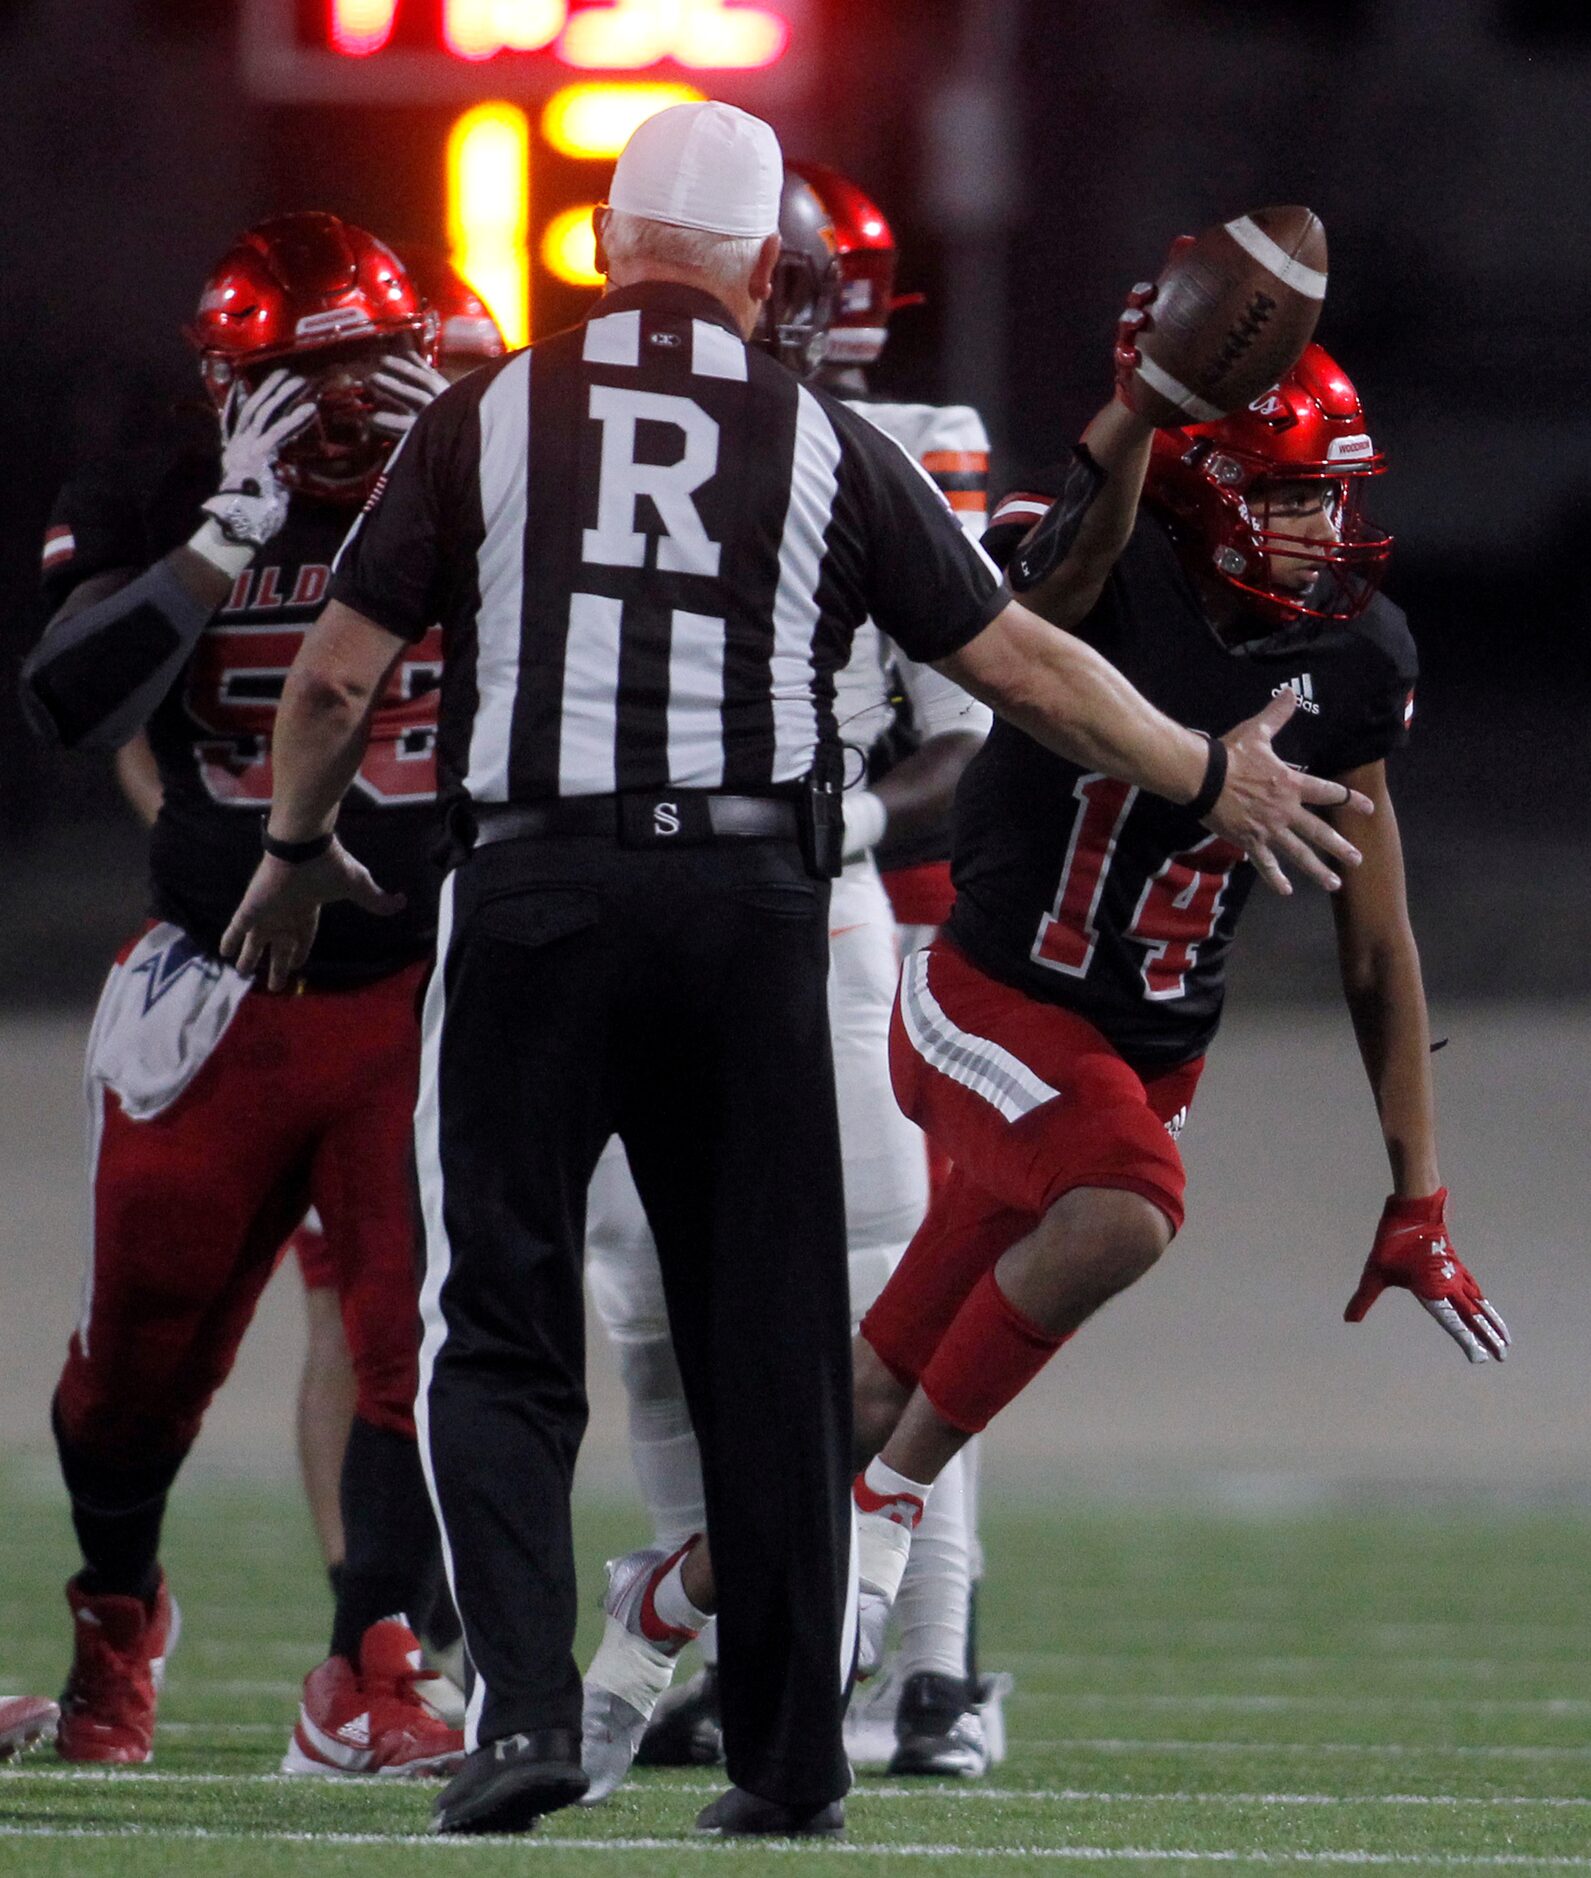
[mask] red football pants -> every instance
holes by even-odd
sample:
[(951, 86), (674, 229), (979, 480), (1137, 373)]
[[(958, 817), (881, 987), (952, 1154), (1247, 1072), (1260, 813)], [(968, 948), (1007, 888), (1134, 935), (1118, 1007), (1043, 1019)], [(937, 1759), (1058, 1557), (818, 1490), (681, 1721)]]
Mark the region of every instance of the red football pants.
[(129, 1120), (114, 1094), (105, 1093), (93, 1183), (93, 1236), (83, 1311), (59, 1384), (57, 1411), (65, 1440), (104, 1457), (142, 1463), (186, 1453), (215, 1391), (225, 1379), (281, 1247), (313, 1202), (324, 1224), (357, 1384), (356, 1414), (379, 1427), (413, 1436), (418, 1336), (411, 1130), (418, 1066), (417, 991), (426, 967), (418, 963), (363, 987), (285, 994), (249, 993), (209, 1058), (170, 1107), (144, 1122)]
[(1078, 1187), (1136, 1191), (1161, 1209), (1175, 1233), (1183, 1222), (1184, 1171), (1172, 1132), (1191, 1103), (1204, 1062), (1200, 1058), (1154, 1077), (1139, 1077), (1097, 1030), (1071, 1012), (1042, 1003), (985, 975), (948, 940), (942, 939), (906, 960), (891, 1029), (891, 1061), (895, 1093), (902, 1109), (954, 1163), (909, 1248), (861, 1325), (861, 1334), (900, 1382), (915, 1384), (969, 1294), (1007, 1249), (1034, 1230), (1056, 1199)]

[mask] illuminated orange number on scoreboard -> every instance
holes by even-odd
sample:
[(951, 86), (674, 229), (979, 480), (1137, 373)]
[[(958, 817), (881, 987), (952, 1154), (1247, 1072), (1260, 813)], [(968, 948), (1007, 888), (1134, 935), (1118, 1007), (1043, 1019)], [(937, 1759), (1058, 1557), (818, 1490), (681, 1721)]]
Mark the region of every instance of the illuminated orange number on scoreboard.
[[(442, 0), (442, 40), (448, 51), (467, 60), (484, 60), (504, 51), (533, 52), (557, 45), (557, 56), (571, 65), (589, 69), (635, 70), (670, 59), (690, 69), (747, 70), (773, 65), (786, 50), (790, 27), (779, 14), (745, 0), (611, 0), (572, 11), (569, 0)], [(392, 36), (400, 0), (330, 0), (329, 39), (334, 50), (348, 57), (366, 57), (383, 50)]]
[(351, 57), (365, 57), (380, 51), (390, 39), (396, 16), (398, 0), (331, 0), (330, 21), (330, 40), (335, 51)]
[(773, 64), (785, 51), (789, 30), (784, 19), (760, 6), (738, 4), (736, 0), (612, 0), (608, 5), (583, 9), (571, 19), (559, 45), (559, 55), (570, 64), (597, 69), (638, 69), (670, 58), (692, 69), (752, 69)]
[(443, 37), (448, 50), (460, 57), (475, 60), (489, 58), (502, 51), (538, 51), (550, 45), (563, 30), (568, 18), (568, 0), (446, 0), (443, 15)]
[[(568, 22), (569, 0), (443, 0), (442, 37), (447, 50), (459, 57), (477, 61), (504, 51), (538, 51), (552, 45)], [(333, 48), (346, 56), (363, 57), (381, 51), (391, 38), (400, 0), (331, 0), (330, 37)]]
[[(611, 163), (639, 124), (658, 110), (704, 95), (679, 77), (650, 81), (640, 74), (662, 63), (693, 72), (747, 72), (779, 63), (789, 48), (792, 28), (782, 9), (749, 0), (440, 0), (429, 0), (427, 32), (435, 52), (483, 65), (503, 54), (544, 54), (568, 69), (635, 75), (568, 83), (546, 102), (539, 126), (546, 147), (576, 161)], [(527, 343), (531, 330), (533, 150), (531, 121), (524, 106), (501, 99), (473, 105), (453, 123), (445, 156), (448, 242), (454, 264), (484, 299), (512, 347)], [(350, 61), (367, 59), (392, 45), (402, 9), (408, 7), (408, 65), (416, 65), (413, 43), (421, 0), (326, 0), (329, 47)], [(592, 202), (577, 202), (548, 215), (533, 237), (541, 264), (549, 276), (578, 288), (600, 287), (591, 224)], [(540, 60), (534, 94), (549, 68)]]
[(530, 313), (529, 238), (530, 212), (530, 131), (525, 114), (514, 104), (494, 102), (473, 107), (456, 121), (449, 138), (447, 157), (447, 226), (452, 262), (491, 309), (510, 347), (520, 347), (528, 341)]

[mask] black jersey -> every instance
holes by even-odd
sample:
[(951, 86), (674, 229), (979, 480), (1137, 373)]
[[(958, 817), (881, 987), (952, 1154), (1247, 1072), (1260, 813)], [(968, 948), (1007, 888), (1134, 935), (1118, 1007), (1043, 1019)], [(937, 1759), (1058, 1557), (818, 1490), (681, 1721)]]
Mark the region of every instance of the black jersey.
[[(261, 550), (202, 634), (183, 673), (146, 725), (165, 793), (151, 841), (152, 912), (179, 925), (213, 953), (260, 859), (260, 821), (272, 797), (270, 741), (285, 674), (326, 597), (332, 562), (352, 518), (347, 508), (294, 497), (283, 530)], [(339, 902), (324, 909), (308, 970), (311, 979), (330, 981), (377, 976), (427, 954), (434, 939), (437, 878), (429, 853), (434, 835), (436, 689), (440, 670), (439, 628), (408, 647), (374, 716), (369, 749), (340, 814), (338, 835), (383, 887), (406, 894), (404, 911), (384, 919)], [(108, 462), (67, 485), (56, 502), (44, 543), (44, 592), (52, 612), (79, 583), (112, 570), (142, 570), (191, 537), (200, 519), (199, 505), (218, 487), (219, 459), (211, 450), (184, 448)]]
[[(1205, 1051), (1221, 1018), (1227, 953), (1255, 874), (1240, 850), (1215, 836), (1182, 807), (1062, 759), (1000, 719), (960, 783), (955, 810), (951, 935), (981, 969), (1039, 999), (1070, 1008), (1096, 1026), (1135, 1068), (1160, 1072)], [(1097, 604), (1077, 630), (1152, 702), (1181, 723), (1219, 736), (1254, 714), (1284, 688), (1295, 692), (1299, 707), (1276, 741), (1283, 759), (1329, 777), (1372, 762), (1406, 740), (1416, 669), (1414, 646), (1401, 610), (1379, 594), (1357, 621), (1278, 637), (1274, 649), (1236, 655), (1217, 642), (1163, 524), (1144, 511)], [(985, 547), (1003, 564), (1026, 533), (1030, 517), (986, 535)]]

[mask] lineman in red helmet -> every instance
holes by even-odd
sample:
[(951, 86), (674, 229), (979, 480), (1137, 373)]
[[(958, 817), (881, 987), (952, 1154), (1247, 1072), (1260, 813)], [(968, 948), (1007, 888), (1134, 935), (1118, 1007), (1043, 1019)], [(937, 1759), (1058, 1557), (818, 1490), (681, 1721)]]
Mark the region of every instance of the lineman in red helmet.
[[(290, 1240), (305, 1289), (307, 1340), (296, 1411), (296, 1429), (302, 1479), (325, 1561), (334, 1577), (340, 1573), (346, 1550), (338, 1487), (358, 1390), (343, 1329), (335, 1266), (318, 1215), (312, 1212)], [(433, 388), (438, 391), (507, 351), (504, 337), (486, 304), (440, 250), (406, 243), (393, 248), (426, 308), (438, 320)], [(445, 1585), (440, 1584), (429, 1613), (412, 1613), (430, 1664), (441, 1672), (427, 1699), (451, 1719), (461, 1718), (465, 1671), (457, 1617)], [(410, 361), (414, 377), (432, 368)]]
[[(463, 1744), (417, 1697), (415, 1639), (396, 1613), (420, 1608), (432, 1590), (431, 1521), (411, 1419), (418, 1351), (407, 1143), (418, 1060), (414, 997), (433, 943), (435, 887), (429, 864), (437, 645), (413, 646), (375, 701), (372, 747), (351, 795), (344, 901), (328, 911), (306, 971), (288, 996), (271, 996), (221, 963), (216, 948), (234, 899), (254, 870), (272, 786), (268, 747), (283, 675), (321, 603), (336, 550), (393, 444), (441, 385), (427, 361), (435, 325), (394, 253), (368, 234), (329, 215), (300, 213), (247, 230), (210, 277), (191, 333), (221, 429), (209, 446), (102, 464), (62, 492), (45, 539), (44, 587), (55, 613), (24, 669), (25, 698), (38, 725), (71, 748), (117, 748), (146, 726), (160, 785), (151, 851), (152, 919), (113, 966), (88, 1045), (94, 1234), (83, 1311), (54, 1400), (54, 1427), (84, 1564), (66, 1589), (77, 1636), (57, 1743), (67, 1760), (138, 1763), (151, 1756), (157, 1690), (178, 1621), (157, 1557), (165, 1499), (214, 1391), (225, 1378), (282, 1240), (313, 1201), (325, 1222), (358, 1388), (342, 1497), (348, 1543), (328, 1660), (310, 1675), (286, 1765), (293, 1772), (447, 1771)], [(399, 892), (377, 893), (362, 862)]]
[(437, 366), (448, 383), (456, 382), (484, 363), (503, 356), (508, 349), (501, 330), (486, 304), (441, 251), (423, 246), (405, 243), (396, 250), (427, 307), (438, 316)]

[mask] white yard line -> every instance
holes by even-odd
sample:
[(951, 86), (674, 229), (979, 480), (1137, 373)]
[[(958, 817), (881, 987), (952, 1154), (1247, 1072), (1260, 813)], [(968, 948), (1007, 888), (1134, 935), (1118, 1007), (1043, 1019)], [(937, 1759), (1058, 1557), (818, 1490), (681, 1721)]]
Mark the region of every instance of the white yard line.
[[(883, 1858), (1011, 1860), (1015, 1859), (1131, 1863), (1203, 1862), (1268, 1866), (1333, 1865), (1443, 1869), (1517, 1868), (1591, 1869), (1591, 1856), (1572, 1855), (1391, 1853), (1363, 1850), (1261, 1852), (1242, 1849), (1170, 1849), (1078, 1845), (981, 1848), (942, 1844), (768, 1839), (758, 1842), (755, 1851), (811, 1859), (831, 1854)], [(466, 1836), (288, 1831), (221, 1831), (197, 1827), (53, 1828), (0, 1823), (0, 1839), (149, 1840), (250, 1844), (308, 1844), (332, 1846), (400, 1846), (460, 1852), (477, 1851), (492, 1844), (528, 1847), (523, 1836)], [(536, 1856), (556, 1851), (615, 1853), (691, 1850), (729, 1855), (751, 1849), (739, 1840), (707, 1836), (600, 1838), (538, 1835), (532, 1843)]]
[(190, 1693), (219, 1694), (227, 1695), (299, 1698), (303, 1692), (303, 1679), (233, 1679), (202, 1677), (183, 1678), (179, 1664), (175, 1684), (186, 1682)]
[[(1369, 1757), (1424, 1760), (1447, 1758), (1530, 1762), (1591, 1760), (1591, 1741), (1555, 1745), (1511, 1744), (1440, 1744), (1389, 1742), (1348, 1742), (1248, 1741), (1219, 1739), (1053, 1736), (1036, 1738), (1023, 1733), (1014, 1738), (1017, 1748), (1062, 1753), (1069, 1751), (1124, 1756), (1147, 1754), (1181, 1754)], [(240, 1737), (285, 1739), (291, 1722), (160, 1721), (158, 1737)], [(141, 1778), (134, 1770), (120, 1770), (104, 1775), (109, 1778)], [(35, 1775), (40, 1770), (35, 1760), (19, 1764)], [(236, 1775), (219, 1778), (248, 1778), (253, 1776)]]
[[(1066, 1805), (1087, 1804), (1120, 1805), (1174, 1804), (1312, 1807), (1379, 1805), (1407, 1807), (1544, 1808), (1591, 1808), (1591, 1796), (1476, 1796), (1441, 1794), (1348, 1794), (1281, 1792), (1134, 1791), (1114, 1789), (1006, 1787), (975, 1782), (926, 1782), (906, 1784), (864, 1783), (853, 1790), (853, 1797), (862, 1801), (922, 1799), (995, 1802), (1030, 1801)], [(163, 1770), (31, 1767), (21, 1762), (0, 1778), (21, 1778), (58, 1784), (99, 1783), (128, 1786), (139, 1784), (285, 1786), (313, 1792), (317, 1783), (304, 1777), (275, 1773), (174, 1772)], [(725, 1782), (646, 1783), (654, 1794), (711, 1795), (722, 1792)], [(390, 1776), (340, 1776), (325, 1785), (393, 1789), (404, 1785)]]
[(292, 1721), (290, 1717), (282, 1721), (236, 1722), (222, 1721), (168, 1721), (162, 1718), (158, 1724), (158, 1736), (163, 1737), (170, 1735), (230, 1735), (273, 1736), (285, 1740), (292, 1730)]
[[(1500, 1657), (1420, 1654), (1390, 1655), (1371, 1651), (1249, 1653), (1212, 1642), (1208, 1647), (1219, 1652), (1219, 1662), (1251, 1672), (1306, 1674), (1331, 1669), (1404, 1675), (1426, 1673), (1476, 1676), (1548, 1669), (1573, 1674), (1583, 1663), (1566, 1652), (1544, 1655), (1511, 1654)], [(1040, 1651), (997, 1651), (999, 1668), (1023, 1674), (1049, 1670), (1118, 1669), (1169, 1660), (1187, 1671), (1211, 1668), (1211, 1657), (1158, 1649), (1084, 1652)]]
[(1443, 1714), (1530, 1714), (1576, 1718), (1591, 1715), (1591, 1697), (1516, 1698), (1475, 1698), (1371, 1696), (1346, 1693), (1340, 1696), (1296, 1695), (1277, 1693), (1218, 1693), (1198, 1694), (1109, 1692), (1101, 1691), (1045, 1692), (1020, 1689), (1005, 1698), (1007, 1705), (1089, 1707), (1138, 1707), (1269, 1711), (1280, 1710), (1388, 1710)]
[(1591, 1744), (1583, 1742), (1560, 1745), (1466, 1744), (1454, 1745), (1393, 1743), (1305, 1742), (1079, 1737), (1032, 1738), (1023, 1734), (1016, 1738), (1021, 1748), (1051, 1751), (1076, 1750), (1125, 1755), (1186, 1752), (1252, 1755), (1262, 1754), (1394, 1758), (1448, 1757), (1531, 1761), (1591, 1758)]
[[(1487, 1612), (1468, 1619), (1378, 1622), (1346, 1624), (1306, 1622), (1291, 1616), (1177, 1619), (1091, 1615), (1071, 1629), (1099, 1642), (1119, 1638), (1171, 1643), (1202, 1643), (1217, 1647), (1237, 1646), (1239, 1654), (1260, 1639), (1290, 1639), (1305, 1643), (1319, 1640), (1323, 1631), (1339, 1631), (1357, 1649), (1349, 1652), (1374, 1658), (1378, 1646), (1412, 1647), (1424, 1641), (1455, 1639), (1464, 1642), (1484, 1633), (1488, 1640), (1505, 1639), (1523, 1649), (1528, 1638), (1535, 1646), (1576, 1651), (1584, 1646), (1584, 1628), (1575, 1624), (1496, 1618)], [(1012, 1653), (999, 1650), (1000, 1666), (1008, 1666)], [(1016, 1653), (1042, 1657), (1044, 1652)]]

